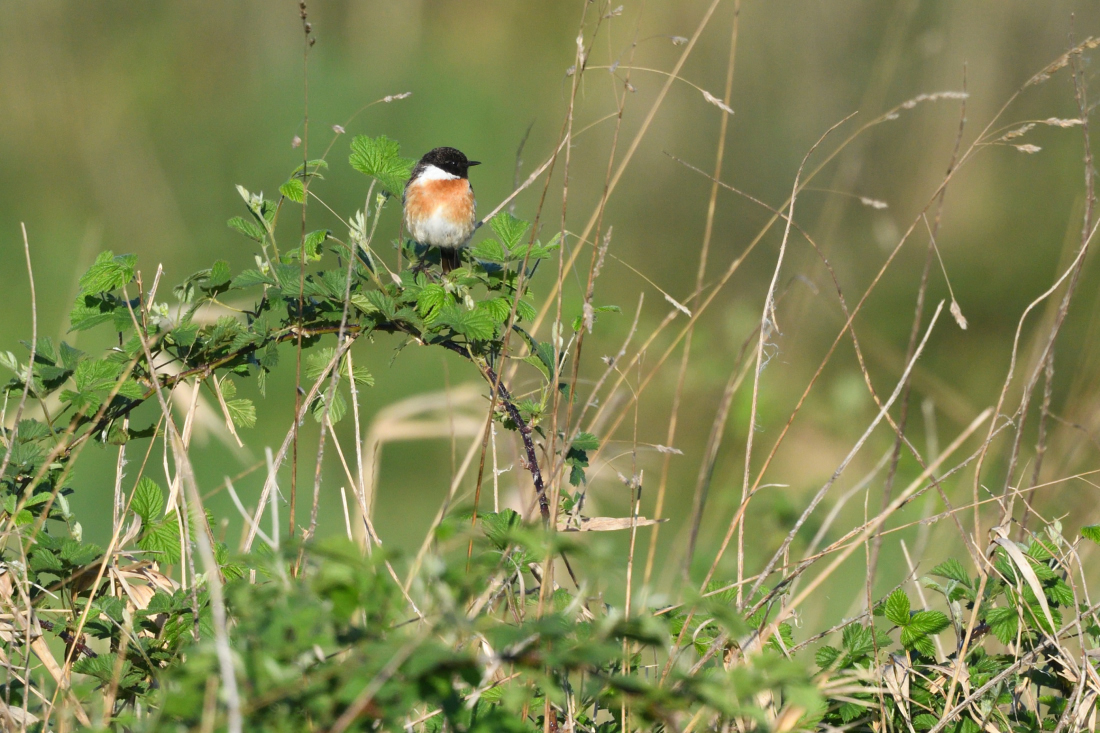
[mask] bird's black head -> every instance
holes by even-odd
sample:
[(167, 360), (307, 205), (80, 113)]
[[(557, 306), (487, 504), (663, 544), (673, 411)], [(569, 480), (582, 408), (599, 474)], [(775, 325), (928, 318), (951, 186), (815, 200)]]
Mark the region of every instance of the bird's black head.
[(480, 161), (471, 161), (459, 150), (449, 147), (438, 147), (425, 154), (417, 164), (415, 173), (417, 174), (427, 166), (434, 166), (448, 173), (466, 179), (469, 167), (479, 165)]

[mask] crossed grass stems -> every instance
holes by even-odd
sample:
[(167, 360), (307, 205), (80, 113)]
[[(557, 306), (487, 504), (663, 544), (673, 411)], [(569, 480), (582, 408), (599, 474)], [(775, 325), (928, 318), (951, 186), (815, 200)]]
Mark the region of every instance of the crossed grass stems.
[[(716, 197), (720, 187), (758, 202), (719, 180), (723, 148), (720, 141), (713, 176), (700, 172), (712, 181), (707, 222), (695, 291), (681, 303), (673, 300), (673, 307), (627, 361), (626, 357), (637, 334), (642, 301), (639, 301), (636, 317), (620, 350), (597, 381), (588, 400), (581, 402), (576, 419), (572, 419), (573, 399), (568, 399), (564, 423), (568, 428), (565, 444), (559, 449), (554, 445), (559, 432), (556, 426), (560, 405), (555, 403), (551, 418), (555, 427), (549, 431), (549, 446), (544, 446), (543, 463), (548, 465), (548, 486), (545, 486), (530, 431), (525, 429), (505, 384), (515, 375), (516, 362), (495, 372), (487, 364), (477, 364), (484, 379), (491, 385), (491, 401), (499, 400), (520, 429), (540, 515), (551, 527), (556, 526), (563, 462), (557, 456), (565, 456), (572, 441), (581, 432), (581, 424), (592, 406), (597, 405), (589, 421), (590, 430), (599, 426), (605, 435), (615, 435), (623, 422), (636, 414), (640, 397), (682, 342), (684, 347), (669, 433), (672, 446), (684, 374), (688, 367), (693, 327), (768, 231), (781, 220), (785, 227), (778, 261), (766, 298), (759, 326), (750, 334), (732, 371), (708, 441), (707, 453), (698, 473), (691, 526), (691, 546), (693, 550), (731, 400), (751, 371), (754, 376), (750, 425), (755, 425), (760, 379), (765, 358), (765, 347), (778, 328), (776, 306), (785, 291), (779, 288), (782, 258), (792, 231), (797, 232), (821, 255), (816, 243), (795, 221), (794, 208), (799, 193), (842, 151), (863, 132), (896, 118), (901, 113), (919, 103), (948, 97), (962, 99), (962, 113), (953, 157), (942, 182), (910, 225), (854, 307), (849, 310), (835, 275), (822, 255), (822, 262), (832, 278), (846, 320), (758, 471), (751, 481), (753, 430), (748, 430), (742, 498), (709, 569), (699, 593), (705, 597), (733, 587), (737, 592), (737, 606), (742, 607), (744, 597), (755, 598), (763, 583), (778, 571), (782, 580), (747, 609), (748, 613), (779, 603), (771, 621), (745, 639), (736, 640), (735, 647), (747, 654), (759, 648), (775, 633), (779, 623), (790, 616), (857, 549), (864, 549), (868, 556), (876, 555), (884, 535), (900, 531), (911, 524), (883, 530), (884, 523), (903, 506), (934, 487), (949, 509), (938, 515), (926, 516), (918, 524), (949, 518), (956, 523), (960, 538), (979, 572), (979, 595), (994, 572), (991, 560), (998, 543), (982, 546), (980, 507), (995, 502), (1001, 509), (995, 528), (1005, 534), (1014, 522), (1013, 504), (1027, 493), (1076, 479), (1086, 479), (1090, 472), (1041, 483), (1037, 479), (1042, 458), (1048, 448), (1045, 442), (1047, 421), (1052, 419), (1049, 408), (1053, 381), (1053, 348), (1078, 282), (1078, 278), (1096, 230), (1093, 207), (1091, 153), (1089, 144), (1088, 107), (1083, 76), (1075, 63), (1084, 51), (1097, 47), (1097, 42), (1090, 39), (1076, 46), (1017, 90), (979, 135), (960, 155), (965, 119), (965, 94), (928, 95), (902, 104), (855, 130), (803, 178), (800, 167), (790, 198), (772, 211), (772, 217), (747, 247), (710, 286), (705, 284), (706, 259), (710, 241)], [(917, 343), (929, 279), (929, 265), (935, 246), (935, 235), (948, 185), (958, 171), (986, 147), (1008, 144), (1021, 122), (1013, 126), (994, 127), (1022, 91), (1046, 80), (1051, 74), (1072, 65), (1085, 148), (1086, 196), (1081, 242), (1071, 264), (1052, 287), (1028, 306), (1020, 318), (1012, 348), (1011, 364), (996, 405), (984, 411), (963, 431), (950, 446), (928, 461), (904, 436), (905, 417), (911, 384), (911, 372), (923, 344)], [(879, 411), (876, 419), (828, 482), (821, 488), (760, 574), (745, 577), (743, 565), (744, 519), (751, 499), (766, 486), (761, 482), (807, 396), (845, 335), (850, 334), (861, 372)], [(884, 402), (873, 386), (852, 323), (902, 247), (915, 233), (922, 223), (928, 224), (927, 215), (934, 211), (934, 224), (928, 225), (929, 249), (920, 284), (911, 337), (904, 363), (907, 365), (894, 393)], [(881, 462), (856, 487), (865, 487), (888, 465), (888, 476), (893, 477), (902, 448), (908, 450), (922, 467), (921, 476), (894, 498), (884, 497), (884, 505), (878, 515), (869, 518), (820, 551), (808, 553), (800, 562), (789, 558), (790, 543), (877, 424), (884, 418), (896, 435), (896, 445), (886, 454), (890, 459)], [(567, 258), (563, 246), (559, 260), (558, 277), (550, 298), (547, 298), (532, 328), (533, 333), (546, 321), (551, 307), (556, 307), (554, 323), (561, 324), (562, 289), (566, 273), (572, 271), (586, 246), (591, 252), (584, 306), (591, 308), (595, 283), (611, 240), (610, 228), (603, 230), (604, 209), (672, 83), (717, 6), (717, 0), (711, 6), (691, 38), (619, 165), (614, 166), (623, 111), (628, 97), (630, 65), (622, 67), (627, 74), (621, 92), (616, 93), (617, 112), (603, 119), (615, 119), (614, 134), (603, 194), (586, 227), (579, 234), (565, 229), (567, 189), (563, 186), (562, 211), (563, 242), (572, 237), (577, 244)], [(193, 399), (184, 420), (184, 429), (177, 429), (162, 392), (195, 377), (197, 383), (210, 377), (216, 363), (196, 368), (158, 381), (145, 398), (157, 397), (184, 490), (179, 497), (205, 531), (198, 533), (198, 550), (213, 596), (219, 657), (229, 652), (225, 612), (220, 598), (220, 577), (210, 551), (210, 531), (202, 507), (203, 496), (198, 493), (187, 455), (198, 398)], [(1033, 367), (1027, 376), (1019, 405), (1010, 415), (1001, 414), (1015, 375), (1024, 319), (1037, 307), (1047, 300), (1052, 325)], [(586, 61), (596, 40), (599, 22), (586, 48), (579, 45), (567, 118), (555, 154), (536, 171), (518, 191), (533, 183), (538, 174), (547, 176), (532, 229), (532, 244), (560, 152), (565, 151), (565, 178), (568, 180), (570, 142), (579, 134), (572, 131), (573, 113), (579, 79), (585, 73)], [(1038, 444), (1032, 482), (1026, 488), (1015, 484), (1016, 467), (1022, 450), (1023, 425), (1039, 380), (1045, 378)], [(1016, 430), (1001, 496), (980, 499), (980, 470), (987, 459), (994, 437), (1011, 428)], [(943, 717), (934, 730), (944, 728), (986, 689), (976, 690), (956, 704), (954, 699), (960, 676), (964, 674), (967, 647), (973, 642), (978, 605), (968, 619), (952, 668)], [(296, 426), (304, 414), (304, 410), (325, 389), (334, 390), (336, 366), (347, 355), (357, 335), (347, 322), (347, 302), (341, 327), (337, 331), (339, 342), (331, 361), (297, 406)], [(370, 507), (363, 496), (363, 462), (361, 454), (358, 395), (352, 379), (352, 412), (355, 414), (358, 481), (349, 475), (349, 482), (360, 489), (356, 493), (369, 540), (366, 548), (381, 544), (370, 518)], [(451, 502), (475, 451), (481, 451), (475, 492), (479, 493), (489, 450), (496, 451), (495, 442), (491, 440), (492, 404), (481, 441), (473, 443), (461, 471), (456, 472), (446, 502)], [(1081, 629), (1082, 615), (1068, 623), (1039, 647), (1018, 659), (1016, 669), (1053, 648), (1065, 663), (1080, 668), (1060, 641)], [(952, 507), (941, 482), (974, 464), (973, 496), (968, 504)], [(737, 538), (737, 582), (718, 590), (706, 590), (735, 534)], [(555, 381), (562, 376), (558, 370), (573, 350), (573, 372), (569, 381), (570, 397), (578, 385), (579, 356), (586, 331), (584, 328), (576, 336), (575, 343), (555, 343)], [(672, 322), (687, 311), (689, 318), (646, 374), (643, 370), (642, 358)], [(977, 449), (953, 467), (939, 471), (980, 426), (988, 422), (987, 433)], [(58, 445), (58, 455), (81, 451), (91, 430), (76, 435), (76, 419)], [(259, 527), (259, 520), (265, 506), (276, 506), (266, 483), (255, 517), (248, 517), (249, 547)], [(805, 571), (827, 556), (834, 561), (804, 589), (797, 590)], [(139, 294), (137, 311), (132, 313), (136, 328), (139, 319), (148, 318), (147, 303), (151, 302), (160, 278), (159, 269), (149, 296)], [(554, 564), (549, 559), (542, 570), (543, 582), (540, 584), (540, 614), (547, 590), (554, 588)], [(636, 470), (630, 482), (632, 517), (638, 517), (642, 481)], [(666, 454), (657, 497), (656, 517), (662, 516), (670, 456)], [(665, 678), (677, 658), (687, 647), (683, 632), (673, 646), (661, 676)], [(697, 670), (711, 656), (726, 648), (732, 640), (719, 636), (695, 664)], [(653, 567), (658, 526), (653, 527), (643, 584), (647, 590)], [(111, 558), (121, 533), (121, 523), (116, 525), (112, 541), (98, 570), (97, 584)], [(736, 14), (733, 29), (725, 102), (728, 106), (737, 36)], [(276, 458), (267, 462), (269, 482), (273, 488), (275, 474), (284, 459), (288, 444), (286, 440)], [(631, 599), (630, 578), (635, 564), (634, 542), (636, 527), (632, 528), (630, 553), (627, 559), (627, 600)], [(593, 399), (607, 383), (611, 383), (606, 395), (618, 395), (625, 384), (629, 388), (625, 400)], [(223, 666), (223, 684), (226, 685), (230, 707), (237, 694), (229, 689), (234, 684), (231, 666)], [(319, 470), (315, 481), (309, 535), (314, 531), (320, 483)], [(327, 411), (331, 399), (326, 402), (321, 441), (329, 432), (339, 448)], [(973, 533), (965, 531), (958, 515), (969, 509), (973, 512)], [(296, 340), (301, 348), (300, 338), (317, 334), (305, 332), (302, 328), (287, 330), (286, 340)], [(1087, 598), (1083, 567), (1079, 559), (1061, 558), (1066, 567), (1076, 564), (1081, 571), (1082, 590)], [(498, 591), (504, 579), (491, 585), (484, 600), (474, 605), (480, 609)], [(873, 579), (873, 563), (868, 563), (866, 607), (871, 606), (870, 587)], [(902, 419), (896, 420), (888, 412), (893, 403), (900, 397)], [(29, 273), (32, 284), (33, 344), (37, 341), (37, 316), (33, 301), (33, 275)], [(1022, 524), (1031, 518), (1046, 522), (1027, 503)], [(1081, 693), (1090, 678), (1084, 674), (1075, 696), (1077, 703), (1088, 696)], [(1062, 300), (1055, 309), (1051, 296), (1068, 281)], [(407, 594), (414, 573), (402, 585), (411, 608), (419, 617), (421, 614)], [(818, 533), (818, 539), (824, 536), (826, 528), (839, 515), (835, 510)], [(93, 418), (92, 424), (109, 418), (104, 413), (109, 399)], [(83, 724), (86, 715), (71, 697), (70, 704)], [(706, 725), (702, 712), (688, 724), (687, 731), (696, 725)], [(25, 408), (26, 390), (16, 410), (16, 425)], [(867, 613), (832, 629), (823, 634), (838, 632), (843, 626), (861, 621)], [(470, 355), (458, 344), (443, 346), (464, 356)], [(116, 488), (121, 486), (122, 457), (126, 446), (120, 448), (119, 473)], [(71, 649), (61, 668), (67, 670), (77, 647)], [(194, 560), (188, 555), (189, 573), (197, 578)], [(147, 362), (152, 367), (150, 344), (143, 344)], [(602, 444), (590, 459), (595, 464), (607, 443)], [(5, 527), (5, 539), (14, 531), (11, 517)], [(629, 375), (636, 370), (639, 376), (634, 386), (629, 383)], [(636, 466), (637, 441), (635, 435), (631, 455)], [(296, 427), (288, 433), (288, 440), (297, 441)], [(76, 638), (80, 638), (84, 617), (76, 627)], [(1087, 602), (1088, 614), (1094, 614), (1097, 606)], [(24, 242), (30, 268), (30, 243)], [(115, 390), (130, 374), (126, 369)], [(309, 197), (321, 201), (306, 185)], [(67, 686), (58, 678), (58, 692)], [(511, 329), (506, 330), (504, 354)], [(687, 631), (693, 609), (689, 610), (689, 621), (683, 625)], [(723, 111), (723, 133), (728, 115)], [(396, 582), (397, 575), (391, 566), (389, 569)], [(511, 320), (515, 318), (515, 302), (511, 313)], [(40, 524), (34, 527), (32, 536), (40, 529)], [(663, 608), (658, 613), (668, 612), (672, 607)], [(752, 584), (745, 595), (741, 590)], [(690, 550), (685, 567), (690, 565)], [(512, 197), (498, 207), (498, 212)], [(933, 325), (924, 330), (927, 336)]]

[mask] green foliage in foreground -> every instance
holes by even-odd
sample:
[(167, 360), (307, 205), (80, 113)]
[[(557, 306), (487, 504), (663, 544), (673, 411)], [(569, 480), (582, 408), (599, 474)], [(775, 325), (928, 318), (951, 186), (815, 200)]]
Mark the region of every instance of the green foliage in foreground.
[[(281, 254), (275, 234), (282, 209), (302, 202), (327, 165), (315, 160), (294, 171), (274, 201), (240, 188), (247, 211), (228, 225), (260, 246), (254, 268), (235, 273), (222, 261), (183, 280), (168, 305), (131, 255), (102, 254), (81, 280), (71, 329), (116, 333), (118, 346), (98, 356), (44, 338), (27, 345), (34, 358), (0, 357), (15, 374), (6, 387), (10, 407), (26, 393), (34, 412), (7, 431), (0, 487), (4, 526), (0, 597), (5, 678), (2, 716), (35, 731), (54, 730), (61, 719), (137, 731), (225, 730), (230, 702), (238, 703), (247, 730), (451, 730), (455, 731), (630, 730), (843, 728), (850, 730), (1052, 730), (1067, 708), (1068, 675), (1059, 647), (1072, 631), (1079, 643), (1095, 649), (1100, 632), (1069, 574), (1073, 546), (1054, 525), (1021, 545), (1004, 540), (990, 553), (991, 574), (976, 579), (959, 560), (944, 560), (924, 581), (938, 608), (921, 608), (900, 588), (876, 604), (873, 614), (835, 629), (811, 658), (778, 611), (786, 597), (780, 589), (738, 606), (736, 594), (722, 584), (684, 605), (626, 613), (602, 600), (597, 578), (552, 591), (541, 584), (546, 567), (566, 556), (582, 560), (597, 549), (509, 513), (445, 517), (426, 562), (413, 564), (344, 542), (260, 543), (240, 557), (212, 538), (213, 518), (146, 474), (126, 477), (109, 549), (86, 542), (69, 504), (73, 465), (86, 445), (172, 440), (158, 408), (158, 394), (188, 380), (204, 386), (237, 430), (253, 426), (257, 409), (233, 381), (255, 380), (261, 394), (285, 351), (304, 348), (305, 407), (320, 421), (340, 423), (355, 389), (373, 384), (373, 377), (348, 359), (350, 345), (382, 331), (460, 354), (493, 386), (508, 337), (542, 387), (520, 402), (500, 384), (497, 420), (529, 446), (544, 440), (563, 356), (524, 329), (536, 313), (526, 285), (557, 244), (534, 241), (527, 223), (503, 214), (491, 221), (494, 236), (467, 252), (465, 265), (444, 277), (431, 270), (431, 254), (403, 242), (403, 254), (427, 265), (392, 273), (372, 246), (378, 214), (409, 173), (392, 140), (356, 138), (350, 162), (386, 192), (350, 216), (347, 242), (328, 230), (314, 231)], [(561, 493), (564, 512), (580, 506), (589, 452), (600, 448), (599, 437), (559, 434), (557, 457), (579, 494)], [(231, 702), (222, 686), (212, 590), (224, 594), (237, 695)], [(209, 320), (203, 308), (256, 292), (252, 307)], [(72, 691), (54, 695), (67, 665), (73, 673)], [(217, 566), (203, 570), (202, 543), (210, 543)], [(528, 467), (537, 488), (544, 486), (537, 460)], [(1100, 529), (1085, 528), (1085, 538), (1100, 541)], [(185, 483), (177, 455), (175, 487)], [(941, 727), (949, 694), (953, 708)]]

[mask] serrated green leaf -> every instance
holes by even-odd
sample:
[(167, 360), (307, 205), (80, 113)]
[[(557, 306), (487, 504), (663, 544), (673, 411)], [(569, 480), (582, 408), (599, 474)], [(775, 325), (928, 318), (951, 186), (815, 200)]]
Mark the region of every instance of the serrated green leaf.
[(37, 548), (31, 555), (29, 559), (30, 568), (36, 572), (52, 572), (63, 571), (63, 565), (56, 555), (51, 551), (44, 548)]
[(120, 384), (116, 395), (133, 400), (139, 400), (144, 398), (145, 394), (145, 388), (140, 384), (132, 379), (128, 379)]
[(901, 626), (907, 625), (910, 621), (910, 602), (906, 594), (901, 589), (897, 589), (887, 598), (885, 606), (885, 615), (887, 619), (896, 625)]
[(823, 669), (830, 667), (841, 654), (840, 650), (830, 646), (823, 646), (815, 653), (815, 661), (818, 666)]
[(379, 312), (378, 309), (369, 300), (364, 293), (353, 293), (350, 298), (350, 303), (363, 313), (368, 315)]
[[(111, 681), (114, 673), (115, 661), (115, 655), (101, 654), (95, 657), (87, 656), (81, 657), (74, 662), (72, 668), (75, 673), (96, 677), (107, 684)], [(125, 670), (131, 664), (127, 661), (123, 665)]]
[(306, 379), (312, 382), (316, 382), (324, 373), (329, 364), (333, 359), (335, 352), (335, 348), (327, 347), (313, 352), (307, 355), (304, 372)]
[(172, 343), (182, 347), (190, 347), (196, 340), (200, 329), (198, 324), (188, 321), (173, 328), (168, 335), (169, 339)]
[(916, 730), (928, 730), (934, 727), (939, 721), (939, 717), (926, 713), (922, 713), (913, 717), (913, 725)]
[(232, 229), (257, 242), (263, 242), (265, 238), (265, 232), (257, 223), (245, 219), (239, 216), (235, 216), (227, 221), (227, 226)]
[(543, 374), (544, 377), (548, 382), (551, 378), (551, 374), (548, 368), (538, 356), (534, 355), (528, 355), (521, 360), (534, 366)]
[(862, 705), (855, 702), (846, 701), (839, 706), (838, 711), (844, 723), (849, 723), (854, 720), (865, 714), (870, 707), (867, 705)]
[(397, 307), (392, 297), (378, 290), (372, 290), (367, 292), (366, 297), (369, 302), (377, 311), (382, 313), (387, 318), (392, 319), (397, 311)]
[(23, 419), (18, 424), (17, 429), (18, 441), (25, 442), (42, 439), (52, 434), (50, 427), (44, 423), (31, 419)]
[(92, 294), (113, 291), (127, 284), (133, 279), (137, 257), (132, 254), (115, 256), (108, 250), (99, 255), (93, 265), (80, 279), (79, 283), (82, 294)]
[(376, 138), (361, 135), (355, 137), (351, 144), (350, 165), (360, 172), (377, 179), (385, 191), (397, 197), (402, 194), (404, 186), (410, 175), (413, 161), (400, 156), (400, 147), (398, 143), (383, 136)]
[(314, 159), (298, 165), (292, 172), (292, 176), (296, 176), (300, 173), (307, 169), (312, 169), (312, 171), (307, 171), (307, 175), (321, 177), (316, 171), (323, 169), (328, 169), (328, 164), (326, 160), (322, 159)]
[(279, 189), (280, 193), (288, 199), (297, 203), (303, 203), (305, 196), (304, 185), (300, 179), (292, 178), (284, 183)]
[(177, 514), (174, 509), (161, 520), (150, 524), (145, 527), (137, 544), (141, 549), (151, 553), (156, 553), (154, 559), (163, 563), (174, 563), (179, 561), (181, 557), (181, 547)]
[(417, 297), (417, 301), (416, 305), (418, 313), (426, 320), (430, 320), (435, 314), (447, 304), (448, 299), (448, 295), (446, 291), (441, 285), (434, 283), (430, 283), (422, 288)]
[(241, 398), (226, 401), (226, 407), (232, 421), (235, 426), (249, 428), (255, 427), (257, 419), (255, 406), (250, 399)]
[(162, 513), (164, 506), (164, 494), (162, 488), (154, 481), (146, 476), (142, 476), (137, 485), (130, 506), (131, 510), (142, 518), (144, 524), (149, 524)]
[(529, 222), (517, 218), (506, 212), (500, 212), (490, 222), (490, 226), (506, 249), (511, 250), (521, 243), (526, 232), (530, 226)]
[(274, 285), (276, 281), (272, 277), (254, 269), (250, 269), (240, 272), (232, 281), (230, 287), (233, 289), (241, 289), (251, 287), (258, 285)]
[(228, 262), (221, 260), (217, 260), (211, 268), (205, 281), (202, 285), (203, 290), (209, 292), (217, 290), (229, 284), (231, 276), (231, 272)]
[[(306, 235), (304, 243), (305, 249), (309, 257), (319, 259), (321, 255), (321, 246), (332, 234), (331, 230), (325, 229), (310, 232)], [(336, 272), (342, 285), (346, 278), (345, 273), (341, 272)]]
[(576, 450), (587, 451), (599, 449), (599, 440), (597, 436), (587, 432), (580, 432), (572, 441), (572, 448)]
[(442, 311), (436, 320), (437, 324), (447, 326), (456, 332), (471, 340), (489, 340), (496, 334), (496, 324), (490, 315), (481, 310), (467, 311), (454, 307), (448, 307)]
[[(910, 647), (926, 657), (935, 658), (936, 654), (936, 649), (933, 640), (928, 635), (918, 634), (912, 639)], [(903, 635), (911, 630), (907, 628), (903, 630)]]
[(964, 567), (960, 561), (954, 558), (950, 558), (933, 568), (929, 574), (954, 580), (969, 588), (972, 585), (970, 579)]
[(1048, 598), (1052, 601), (1068, 608), (1073, 606), (1074, 602), (1074, 595), (1071, 587), (1061, 578), (1057, 578), (1055, 583), (1049, 587), (1045, 589)]
[(70, 314), (70, 331), (81, 331), (89, 329), (103, 323), (113, 321), (117, 305), (111, 301), (92, 295), (84, 295), (78, 297)]
[(478, 302), (477, 308), (489, 314), (496, 323), (505, 324), (511, 313), (511, 300), (501, 297)]
[(101, 548), (94, 544), (90, 543), (82, 543), (72, 539), (67, 539), (62, 542), (61, 549), (59, 555), (61, 560), (71, 566), (80, 567), (87, 565), (100, 556), (102, 552)]
[(123, 367), (121, 364), (106, 360), (85, 360), (79, 364), (74, 373), (73, 379), (77, 390), (81, 392), (103, 390), (113, 387)]
[(510, 253), (500, 245), (500, 243), (493, 239), (483, 239), (470, 249), (470, 254), (474, 259), (494, 263), (505, 263), (512, 260)]
[(926, 634), (935, 634), (941, 632), (950, 625), (950, 621), (946, 615), (938, 611), (919, 611), (912, 615), (909, 621), (908, 627), (918, 632)]
[(1085, 526), (1081, 528), (1080, 532), (1083, 537), (1090, 540), (1095, 543), (1100, 544), (1100, 525), (1091, 525), (1089, 526)]
[(1018, 631), (1018, 615), (1016, 610), (1012, 608), (994, 608), (987, 613), (985, 621), (990, 627), (993, 634), (1004, 644), (1009, 644), (1015, 641)]
[(527, 300), (520, 299), (517, 304), (517, 321), (534, 321), (537, 316), (537, 313), (533, 305), (526, 301)]
[[(333, 424), (338, 423), (346, 413), (347, 406), (346, 401), (339, 388), (332, 393), (332, 401), (331, 406), (328, 411), (328, 420)], [(327, 399), (327, 391), (318, 396), (314, 401), (312, 407), (312, 413), (314, 418), (318, 423), (322, 422), (325, 416), (325, 407)]]
[[(358, 366), (352, 370), (351, 377), (357, 385), (363, 385), (372, 387), (376, 384), (374, 377), (366, 367)], [(347, 359), (345, 359), (345, 365), (342, 371), (343, 374), (347, 375)]]

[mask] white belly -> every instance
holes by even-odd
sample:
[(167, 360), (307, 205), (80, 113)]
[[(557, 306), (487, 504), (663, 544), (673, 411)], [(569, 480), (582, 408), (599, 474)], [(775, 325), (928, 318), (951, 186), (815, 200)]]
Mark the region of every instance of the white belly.
[(467, 222), (460, 226), (456, 224), (443, 214), (443, 206), (430, 216), (421, 218), (415, 225), (410, 225), (410, 233), (413, 239), (420, 243), (442, 248), (452, 249), (462, 247), (473, 233), (473, 222)]

